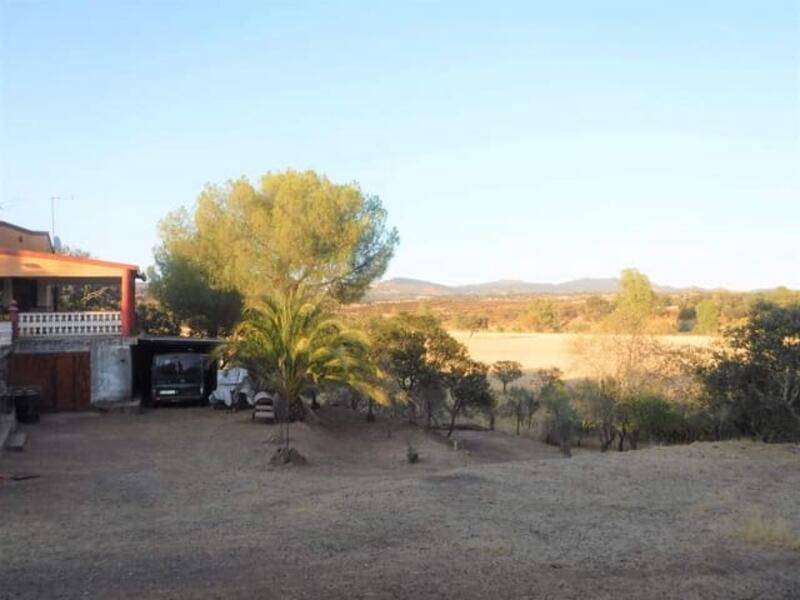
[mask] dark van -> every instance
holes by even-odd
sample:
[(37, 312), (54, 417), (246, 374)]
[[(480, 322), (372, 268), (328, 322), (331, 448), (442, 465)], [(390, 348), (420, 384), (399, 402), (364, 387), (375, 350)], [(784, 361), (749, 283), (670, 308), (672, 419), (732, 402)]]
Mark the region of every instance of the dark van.
[(159, 354), (153, 357), (151, 399), (154, 404), (163, 403), (193, 402), (206, 401), (207, 393), (206, 386), (207, 374), (210, 360), (208, 355), (190, 353)]

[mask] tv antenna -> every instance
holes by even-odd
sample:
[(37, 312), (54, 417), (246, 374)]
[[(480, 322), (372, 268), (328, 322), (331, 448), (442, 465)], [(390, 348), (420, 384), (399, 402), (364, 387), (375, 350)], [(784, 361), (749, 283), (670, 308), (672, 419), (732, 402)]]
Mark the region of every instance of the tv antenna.
[(55, 239), (55, 201), (60, 200), (60, 196), (50, 196), (51, 204), (51, 234), (53, 239)]

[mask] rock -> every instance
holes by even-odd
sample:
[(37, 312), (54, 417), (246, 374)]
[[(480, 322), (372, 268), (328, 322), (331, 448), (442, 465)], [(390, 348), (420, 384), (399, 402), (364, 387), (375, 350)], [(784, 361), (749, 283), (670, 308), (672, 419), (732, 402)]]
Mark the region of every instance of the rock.
[(273, 433), (267, 437), (266, 444), (282, 444), (284, 441), (284, 436), (279, 433)]
[(295, 449), (282, 447), (276, 450), (268, 463), (272, 466), (280, 466), (289, 464), (300, 465), (307, 465), (308, 462), (306, 458)]
[(5, 443), (5, 449), (10, 451), (21, 452), (23, 451), (27, 440), (27, 433), (21, 432), (17, 432), (11, 434), (7, 439)]

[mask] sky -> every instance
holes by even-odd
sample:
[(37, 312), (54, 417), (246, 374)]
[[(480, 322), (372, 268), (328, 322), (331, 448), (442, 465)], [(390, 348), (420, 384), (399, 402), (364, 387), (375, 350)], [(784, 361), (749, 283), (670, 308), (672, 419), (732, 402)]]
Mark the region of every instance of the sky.
[(358, 182), (364, 191), (381, 197), (402, 240), (387, 274), (455, 284), (507, 279), (547, 282), (617, 275), (622, 268), (636, 266), (660, 284), (748, 289), (785, 285), (800, 289), (800, 1), (643, 2), (639, 1), (482, 2), (24, 2), (0, 1), (0, 218), (33, 229), (51, 229), (51, 197), (56, 197), (55, 230), (63, 242), (107, 259), (150, 266), (160, 218), (180, 206), (191, 206), (204, 185), (288, 168), (317, 170), (337, 182)]

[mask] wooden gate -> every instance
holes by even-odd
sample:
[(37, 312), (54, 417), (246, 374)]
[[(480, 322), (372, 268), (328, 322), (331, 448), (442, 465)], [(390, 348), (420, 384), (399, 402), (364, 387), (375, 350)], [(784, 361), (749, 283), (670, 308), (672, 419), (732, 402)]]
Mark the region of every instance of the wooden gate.
[(24, 385), (41, 386), (41, 411), (47, 412), (88, 410), (91, 406), (90, 369), (90, 354), (86, 352), (74, 353), (26, 354), (12, 353), (9, 357), (9, 384), (13, 386)]

